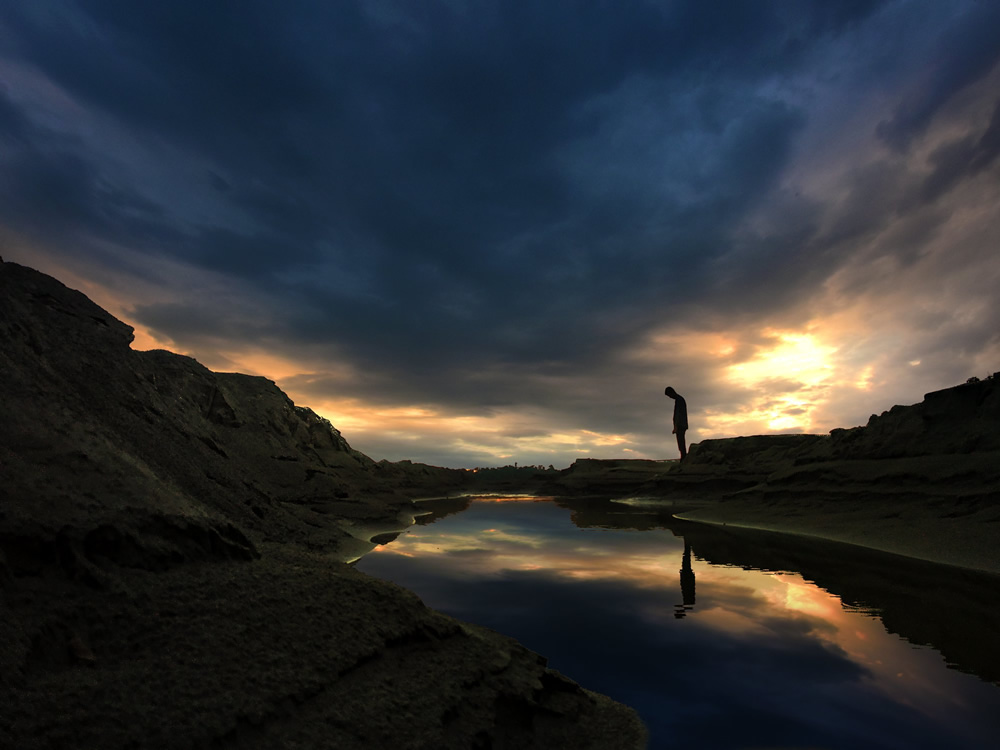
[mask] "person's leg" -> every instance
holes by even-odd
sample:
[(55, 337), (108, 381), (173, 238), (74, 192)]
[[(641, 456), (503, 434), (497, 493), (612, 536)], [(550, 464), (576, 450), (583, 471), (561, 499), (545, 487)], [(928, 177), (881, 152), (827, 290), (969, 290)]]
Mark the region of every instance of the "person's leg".
[(680, 459), (683, 460), (687, 455), (685, 439), (685, 431), (681, 430), (676, 432), (677, 442), (680, 454)]

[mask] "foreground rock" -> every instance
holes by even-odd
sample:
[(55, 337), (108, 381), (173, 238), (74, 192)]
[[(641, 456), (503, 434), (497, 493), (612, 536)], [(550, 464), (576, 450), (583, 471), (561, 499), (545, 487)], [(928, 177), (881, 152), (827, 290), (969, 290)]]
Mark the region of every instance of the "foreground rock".
[(457, 622), (424, 607), (414, 595), (308, 552), (265, 544), (257, 561), (185, 565), (158, 574), (128, 568), (117, 572), (115, 591), (94, 591), (54, 577), (24, 576), (7, 596), (3, 638), (3, 717), (0, 746), (23, 748), (229, 747), (242, 748), (302, 747), (306, 748), (639, 747), (643, 729), (628, 709), (589, 692), (545, 667), (544, 659), (501, 635)]
[(0, 445), (9, 500), (4, 509), (5, 547), (23, 547), (18, 538), (83, 547), (116, 546), (148, 567), (176, 559), (254, 557), (252, 540), (294, 541), (314, 549), (351, 556), (371, 525), (395, 525), (409, 505), (408, 498), (424, 489), (446, 490), (462, 483), (465, 473), (405, 463), (377, 463), (351, 448), (337, 430), (310, 410), (297, 406), (269, 380), (247, 375), (211, 372), (193, 359), (163, 351), (131, 351), (132, 330), (80, 294), (33, 270), (8, 263), (0, 265), (0, 372), (5, 425)]
[(0, 747), (186, 748), (190, 747), (427, 748), (642, 747), (645, 734), (633, 711), (587, 691), (545, 667), (544, 659), (501, 635), (462, 624), (425, 608), (414, 595), (363, 575), (344, 563), (371, 548), (370, 536), (400, 528), (412, 519), (411, 497), (458, 488), (465, 473), (405, 463), (377, 463), (353, 449), (327, 421), (293, 403), (268, 379), (210, 372), (192, 359), (165, 352), (132, 352), (132, 330), (78, 293), (33, 270), (7, 263), (0, 265), (0, 652)]

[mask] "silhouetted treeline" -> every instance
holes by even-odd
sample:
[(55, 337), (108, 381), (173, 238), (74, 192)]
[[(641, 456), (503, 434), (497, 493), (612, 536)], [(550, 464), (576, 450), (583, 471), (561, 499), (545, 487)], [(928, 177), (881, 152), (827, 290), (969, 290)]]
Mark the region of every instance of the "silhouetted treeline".
[(559, 473), (552, 465), (520, 465), (516, 464), (497, 467), (478, 467), (467, 470), (467, 474), (474, 484), (478, 486), (509, 486), (528, 487), (536, 480), (540, 480)]
[(540, 472), (557, 472), (553, 465), (546, 466), (542, 465), (519, 465), (516, 463), (512, 465), (507, 465), (500, 467), (478, 467), (467, 470), (473, 473), (482, 473), (488, 476), (501, 477), (509, 475), (522, 477), (531, 475)]

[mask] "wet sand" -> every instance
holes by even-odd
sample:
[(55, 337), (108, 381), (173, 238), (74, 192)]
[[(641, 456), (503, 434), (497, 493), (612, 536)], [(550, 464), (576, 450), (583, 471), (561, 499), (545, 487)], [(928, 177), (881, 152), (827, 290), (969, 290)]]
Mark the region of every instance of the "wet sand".
[(708, 500), (678, 505), (677, 517), (683, 520), (780, 532), (841, 542), (929, 561), (1000, 574), (1000, 505), (985, 500), (958, 502), (952, 500), (868, 499), (825, 501), (804, 498)]
[(963, 454), (844, 459), (823, 455), (830, 447), (827, 439), (803, 440), (797, 448), (794, 436), (708, 441), (694, 446), (689, 461), (618, 461), (579, 460), (545, 492), (566, 497), (607, 497), (633, 505), (656, 507), (688, 521), (764, 530), (837, 541), (933, 562), (1000, 574), (1000, 452), (993, 450)]

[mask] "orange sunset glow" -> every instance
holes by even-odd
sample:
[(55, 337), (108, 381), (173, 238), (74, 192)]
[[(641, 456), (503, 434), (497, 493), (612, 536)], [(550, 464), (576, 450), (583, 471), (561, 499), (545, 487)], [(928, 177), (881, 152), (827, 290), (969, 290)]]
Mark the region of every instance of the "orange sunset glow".
[[(342, 39), (298, 5), (257, 28), (247, 14), (219, 27), (247, 30), (272, 56), (247, 55), (254, 47), (217, 34), (197, 75), (167, 51), (193, 43), (172, 38), (199, 23), (120, 22), (96, 8), (64, 8), (65, 23), (15, 5), (0, 14), (1, 135), (0, 232), (3, 258), (52, 274), (135, 327), (135, 349), (164, 348), (193, 357), (211, 369), (262, 375), (333, 423), (353, 447), (377, 459), (409, 459), (441, 466), (568, 465), (579, 457), (676, 459), (666, 385), (688, 403), (688, 442), (738, 435), (828, 432), (1000, 368), (1000, 212), (1000, 54), (986, 30), (1000, 21), (993, 3), (959, 0), (927, 8), (905, 3), (860, 3), (834, 12), (818, 2), (752, 9), (734, 20), (754, 30), (732, 35), (714, 14), (697, 22), (674, 5), (594, 9), (594, 32), (564, 45), (568, 26), (542, 3), (518, 19), (444, 9), (448, 24), (403, 7), (360, 6), (355, 19), (366, 43)], [(508, 36), (522, 22), (539, 34)], [(84, 29), (104, 29), (101, 45)], [(532, 65), (549, 59), (543, 76)]]

